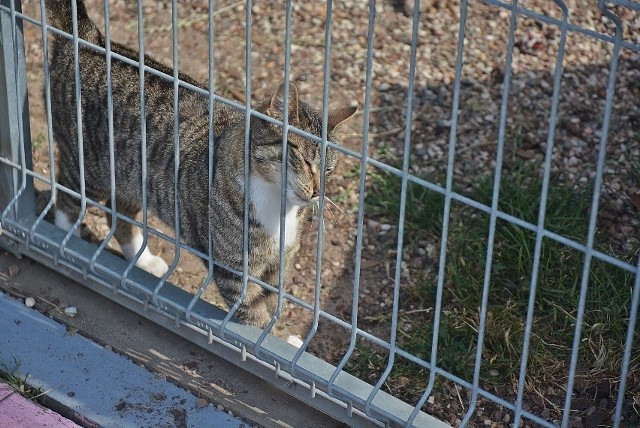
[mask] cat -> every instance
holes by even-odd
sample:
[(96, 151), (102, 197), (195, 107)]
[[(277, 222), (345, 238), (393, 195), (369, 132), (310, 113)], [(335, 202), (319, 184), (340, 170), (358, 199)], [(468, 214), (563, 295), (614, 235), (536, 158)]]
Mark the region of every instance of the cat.
[[(174, 82), (145, 72), (147, 192), (148, 209), (169, 226), (175, 225), (175, 196), (179, 199), (180, 238), (183, 242), (205, 254), (209, 253), (209, 228), (212, 239), (211, 258), (239, 271), (243, 268), (244, 159), (245, 113), (220, 103), (214, 105), (214, 177), (209, 184), (209, 120), (208, 97), (182, 87), (179, 88), (179, 171), (176, 196), (174, 189)], [(251, 275), (274, 286), (278, 284), (283, 129), (260, 118), (250, 117), (250, 197), (248, 270)], [(116, 194), (116, 211), (133, 219), (142, 207), (140, 89), (138, 67), (113, 58), (111, 66)], [(106, 67), (105, 55), (80, 45), (79, 54), (81, 89), (85, 193), (92, 200), (108, 201), (111, 195), (110, 180)], [(53, 136), (59, 150), (57, 183), (80, 192), (79, 156), (74, 53), (72, 40), (54, 35), (49, 64), (50, 74)], [(291, 132), (288, 136), (284, 261), (289, 265), (300, 247), (301, 222), (310, 206), (317, 203), (319, 195), (321, 145)], [(236, 315), (244, 323), (263, 328), (269, 321), (277, 305), (277, 295), (250, 281), (246, 296)], [(295, 84), (289, 83), (288, 121), (291, 125), (318, 136), (322, 128), (321, 113), (300, 99)], [(56, 198), (55, 224), (68, 232), (81, 214), (79, 200), (60, 190)], [(114, 234), (127, 260), (132, 260), (142, 247), (143, 239), (140, 229), (125, 221), (118, 221)], [(217, 265), (212, 277), (229, 307), (241, 297), (242, 277)], [(72, 0), (48, 0), (46, 4), (49, 20), (57, 28), (72, 34)], [(89, 17), (82, 1), (76, 0), (78, 37), (104, 48), (104, 37)], [(284, 87), (282, 83), (272, 94), (253, 108), (277, 120), (284, 120)], [(163, 259), (144, 248), (135, 265), (159, 277), (167, 272), (168, 266)], [(327, 126), (330, 139), (337, 127), (355, 113), (356, 107), (343, 107), (329, 110)], [(337, 162), (337, 152), (327, 147), (325, 178), (331, 177)], [(139, 52), (111, 42), (111, 51), (137, 61)], [(172, 76), (172, 69), (145, 55), (144, 64)], [(189, 76), (179, 73), (180, 80), (205, 88)]]

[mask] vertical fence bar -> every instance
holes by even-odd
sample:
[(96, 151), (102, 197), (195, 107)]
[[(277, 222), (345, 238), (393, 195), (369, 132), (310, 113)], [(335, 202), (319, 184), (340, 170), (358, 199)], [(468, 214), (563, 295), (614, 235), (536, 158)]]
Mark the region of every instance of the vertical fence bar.
[(359, 194), (354, 274), (349, 347), (329, 379), (328, 388), (329, 394), (333, 394), (333, 389), (336, 379), (349, 360), (355, 349), (357, 338), (359, 295), (363, 239), (366, 183), (369, 140), (369, 132), (371, 108), (371, 97), (375, 27), (376, 9), (376, 0), (369, 0), (369, 17), (367, 39), (367, 63), (365, 83), (365, 93), (363, 131), (359, 184)]
[(518, 426), (522, 415), (522, 409), (529, 351), (530, 338), (532, 330), (536, 295), (542, 250), (542, 246), (549, 186), (551, 171), (551, 164), (555, 139), (560, 91), (562, 79), (564, 54), (568, 27), (568, 9), (562, 0), (556, 0), (556, 5), (562, 10), (562, 22), (558, 53), (555, 68), (551, 108), (549, 120), (549, 128), (547, 136), (547, 147), (545, 157), (543, 180), (540, 199), (540, 203), (532, 270), (531, 282), (525, 327), (515, 409), (514, 426)]
[(480, 317), (479, 321), (477, 346), (474, 367), (472, 395), (469, 407), (460, 425), (467, 426), (474, 412), (477, 402), (479, 385), (486, 317), (488, 310), (488, 303), (491, 275), (499, 196), (506, 129), (509, 96), (512, 68), (513, 51), (515, 39), (515, 31), (517, 23), (517, 16), (518, 0), (513, 0), (511, 8), (510, 26), (508, 39), (502, 97), (498, 142), (492, 199), (489, 230), (482, 296)]
[(168, 278), (176, 268), (180, 259), (180, 222), (180, 194), (179, 190), (180, 150), (180, 125), (179, 121), (180, 117), (179, 94), (179, 59), (178, 36), (178, 9), (177, 0), (172, 0), (171, 4), (172, 12), (172, 54), (173, 76), (173, 111), (174, 115), (173, 119), (174, 125), (173, 142), (174, 170), (173, 168), (174, 186), (173, 192), (174, 196), (174, 253), (174, 257), (168, 269), (162, 277), (155, 288), (152, 297), (154, 304), (158, 303), (158, 295)]
[(635, 279), (634, 283), (629, 316), (629, 323), (627, 331), (625, 346), (623, 355), (620, 379), (618, 389), (614, 420), (614, 427), (618, 427), (621, 425), (622, 413), (624, 402), (627, 379), (633, 346), (634, 338), (640, 303), (640, 256), (637, 265), (638, 269), (635, 275)]
[(467, 0), (462, 0), (460, 7), (460, 18), (455, 75), (451, 115), (451, 122), (449, 140), (449, 147), (447, 163), (447, 174), (445, 188), (445, 198), (440, 252), (436, 296), (436, 302), (434, 310), (434, 324), (432, 336), (431, 356), (430, 361), (431, 367), (428, 385), (409, 419), (409, 423), (413, 420), (430, 395), (435, 383), (440, 322), (442, 307), (442, 298), (444, 287), (444, 279), (446, 271), (446, 257), (453, 186), (453, 179), (457, 137), (458, 116), (464, 49), (468, 4)]
[[(215, 0), (209, 0), (208, 5), (208, 111), (209, 115), (208, 150), (208, 178), (207, 182), (209, 187), (208, 195), (207, 216), (207, 245), (208, 250), (207, 267), (207, 275), (196, 293), (186, 309), (186, 320), (192, 321), (192, 309), (213, 280), (214, 265), (213, 260), (213, 247), (211, 221), (212, 215), (211, 206), (213, 185), (215, 172), (213, 168), (215, 149), (214, 135), (215, 105), (214, 95), (215, 85), (214, 50), (214, 44), (215, 16), (214, 12)], [(209, 333), (212, 333), (209, 327)]]
[[(221, 324), (220, 329), (220, 337), (225, 340), (226, 330), (226, 325), (238, 310), (239, 306), (243, 303), (246, 297), (248, 285), (249, 265), (249, 235), (250, 177), (250, 138), (251, 108), (251, 46), (252, 4), (252, 0), (247, 0), (245, 6), (245, 41), (246, 45), (245, 50), (245, 111), (244, 156), (243, 187), (244, 191), (243, 202), (243, 242), (242, 288), (241, 295), (229, 310), (227, 315)], [(243, 353), (246, 345), (242, 345)]]
[(562, 421), (562, 427), (568, 427), (570, 414), (572, 397), (581, 339), (582, 326), (585, 310), (589, 279), (599, 207), (599, 200), (602, 183), (608, 136), (617, 74), (617, 70), (623, 31), (622, 22), (606, 8), (604, 0), (599, 0), (598, 6), (602, 13), (616, 26), (615, 39), (613, 49), (606, 95), (606, 101), (603, 119), (602, 132), (600, 140), (590, 215), (585, 256), (582, 274), (572, 350), (567, 382), (567, 386)]
[(80, 211), (79, 215), (61, 243), (60, 250), (60, 255), (64, 256), (68, 242), (73, 235), (80, 236), (79, 229), (86, 212), (87, 206), (84, 155), (83, 126), (81, 84), (82, 86), (79, 45), (79, 30), (78, 25), (77, 0), (72, 0), (72, 22), (74, 61), (74, 71), (75, 91), (77, 134), (78, 156), (80, 196)]
[(49, 201), (32, 226), (30, 230), (30, 234), (28, 242), (35, 242), (35, 231), (39, 224), (55, 204), (57, 191), (56, 193), (55, 159), (53, 145), (52, 117), (51, 108), (51, 98), (50, 73), (48, 59), (48, 34), (46, 20), (47, 17), (45, 4), (45, 0), (40, 0), (41, 16), (41, 29), (43, 56), (44, 84), (45, 106), (45, 116), (47, 127), (47, 132), (49, 167), (49, 178), (51, 182), (51, 193)]
[(390, 350), (388, 363), (383, 373), (366, 400), (365, 407), (366, 414), (371, 415), (371, 403), (390, 373), (395, 362), (396, 350), (397, 323), (399, 307), (400, 281), (401, 282), (404, 235), (404, 231), (410, 155), (410, 151), (413, 117), (413, 106), (417, 45), (420, 10), (420, 0), (415, 0), (414, 4), (412, 28), (412, 38), (410, 54), (410, 58), (405, 127), (405, 135), (403, 149), (402, 184), (401, 183), (400, 206), (396, 252), (396, 262), (394, 278), (393, 301), (391, 325)]
[[(146, 123), (145, 86), (145, 58), (144, 35), (144, 25), (142, 0), (137, 0), (138, 47), (139, 53), (138, 58), (139, 66), (139, 82), (140, 122), (141, 167), (141, 176), (142, 210), (142, 242), (141, 246), (131, 260), (127, 268), (122, 275), (121, 282), (122, 287), (126, 287), (128, 275), (132, 270), (148, 244), (148, 206), (147, 183), (147, 146)], [(145, 297), (145, 302), (149, 302), (148, 290), (143, 290)]]
[(326, 183), (326, 162), (327, 142), (330, 84), (330, 61), (332, 29), (332, 0), (327, 0), (325, 31), (325, 51), (323, 69), (323, 95), (322, 118), (322, 135), (320, 169), (320, 182), (318, 206), (318, 230), (316, 252), (316, 271), (314, 289), (314, 311), (312, 327), (309, 334), (296, 354), (292, 362), (292, 367), (296, 364), (298, 360), (308, 346), (317, 331), (319, 320), (321, 280), (324, 238), (324, 215)]
[[(290, 90), (290, 68), (291, 46), (291, 26), (292, 4), (291, 0), (287, 0), (285, 6), (286, 17), (285, 40), (284, 86), (283, 91), (283, 126), (281, 174), (280, 198), (279, 251), (278, 297), (277, 307), (273, 316), (258, 339), (256, 345), (256, 355), (260, 356), (262, 343), (277, 321), (282, 311), (284, 292), (285, 270), (285, 236), (286, 232), (285, 223), (287, 211), (288, 151), (287, 145), (288, 141), (289, 124)], [(247, 187), (245, 194), (249, 191)]]
[[(98, 257), (104, 250), (115, 234), (117, 227), (116, 178), (115, 180), (115, 157), (114, 136), (113, 113), (113, 104), (111, 74), (111, 42), (109, 2), (105, 0), (103, 9), (105, 26), (104, 42), (105, 46), (107, 105), (109, 159), (110, 183), (110, 207), (112, 211), (110, 230), (102, 242), (90, 261), (90, 270), (95, 273), (95, 264)], [(117, 283), (114, 281), (113, 292), (117, 291)]]
[(26, 78), (26, 68), (22, 22), (16, 22), (16, 12), (21, 12), (21, 1), (1, 0), (0, 4), (9, 8), (10, 13), (0, 12), (0, 156), (10, 160), (21, 165), (20, 172), (7, 164), (0, 164), (0, 182), (7, 184), (0, 187), (0, 208), (2, 212), (0, 219), (0, 226), (6, 219), (19, 220), (34, 215), (35, 203), (32, 178), (25, 173), (32, 168), (31, 142), (29, 126), (29, 109)]

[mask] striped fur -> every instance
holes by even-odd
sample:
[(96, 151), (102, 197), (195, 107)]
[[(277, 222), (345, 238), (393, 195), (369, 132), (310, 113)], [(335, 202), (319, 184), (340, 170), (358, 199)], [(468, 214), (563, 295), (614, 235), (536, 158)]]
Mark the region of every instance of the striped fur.
[[(180, 86), (179, 93), (179, 112), (180, 170), (177, 178), (180, 236), (183, 242), (205, 253), (209, 253), (208, 234), (210, 229), (212, 239), (211, 258), (237, 270), (242, 270), (243, 252), (244, 114), (219, 103), (215, 105), (214, 133), (215, 156), (211, 186), (208, 177), (209, 139), (208, 98)], [(142, 195), (142, 162), (139, 69), (118, 60), (112, 60), (112, 81), (115, 171), (117, 208), (122, 213), (133, 218), (141, 209)], [(144, 77), (144, 98), (146, 110), (146, 130), (147, 194), (149, 210), (170, 226), (175, 224), (174, 130), (173, 83), (147, 72)], [(81, 47), (79, 53), (81, 84), (82, 128), (86, 196), (95, 200), (107, 200), (110, 196), (106, 63), (103, 54)], [(57, 175), (60, 184), (79, 191), (80, 183), (73, 45), (68, 39), (55, 35), (50, 60), (53, 129), (60, 156)], [(288, 161), (287, 206), (297, 210), (298, 219), (304, 215), (305, 208), (317, 200), (320, 176), (320, 150), (318, 144), (291, 133), (288, 139)], [(262, 222), (279, 215), (280, 204), (259, 205), (263, 199), (253, 197), (250, 204), (249, 239), (249, 273), (275, 286), (278, 281), (279, 252), (272, 230), (266, 230)], [(283, 129), (259, 119), (251, 118), (250, 172), (261, 184), (280, 185)], [(250, 282), (245, 300), (238, 313), (240, 320), (262, 327), (268, 322), (276, 304), (275, 295)], [(295, 85), (289, 84), (289, 123), (318, 136), (321, 131), (321, 117), (318, 111), (299, 100)], [(224, 299), (230, 306), (241, 296), (242, 278), (223, 268), (215, 268), (214, 279)], [(58, 28), (72, 34), (71, 0), (47, 0), (49, 21)], [(83, 3), (77, 0), (79, 38), (104, 47), (104, 38), (88, 16)], [(257, 105), (257, 110), (278, 119), (283, 117), (283, 84), (270, 97)], [(115, 237), (130, 254), (140, 232), (124, 221), (117, 225)], [(78, 200), (58, 191), (56, 208), (74, 222), (80, 214)], [(287, 225), (292, 224), (294, 239), (287, 239), (285, 262), (289, 264), (300, 246), (299, 223), (288, 218)], [(330, 111), (328, 125), (329, 133), (355, 112), (355, 108), (347, 107)], [(111, 51), (138, 60), (138, 52), (112, 42)], [(326, 175), (331, 176), (337, 160), (335, 151), (327, 150)], [(173, 70), (146, 56), (144, 64), (171, 75)], [(188, 76), (180, 74), (180, 80), (204, 87)], [(264, 210), (278, 208), (278, 213), (264, 214)]]

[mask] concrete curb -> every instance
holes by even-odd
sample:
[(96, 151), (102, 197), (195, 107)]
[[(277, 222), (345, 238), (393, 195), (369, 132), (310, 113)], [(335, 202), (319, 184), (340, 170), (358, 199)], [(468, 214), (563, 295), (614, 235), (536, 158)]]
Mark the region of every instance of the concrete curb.
[(66, 327), (29, 308), (0, 291), (0, 323), (3, 327), (0, 336), (0, 360), (9, 371), (15, 371), (34, 387), (43, 389), (48, 397), (57, 404), (54, 408), (62, 407), (85, 418), (81, 423), (85, 425), (89, 422), (102, 427), (157, 427), (164, 426), (191, 427), (249, 427), (249, 425), (208, 404), (203, 405), (194, 395), (151, 373), (127, 359), (104, 348), (79, 335), (68, 332)]

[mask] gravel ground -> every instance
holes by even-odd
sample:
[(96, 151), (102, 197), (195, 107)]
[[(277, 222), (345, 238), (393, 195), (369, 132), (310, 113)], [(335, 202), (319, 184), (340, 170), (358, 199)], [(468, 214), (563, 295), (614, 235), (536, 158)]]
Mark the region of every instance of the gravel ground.
[[(471, 192), (474, 181), (495, 167), (495, 162), (510, 16), (509, 11), (474, 1), (468, 8), (453, 182), (464, 192)], [(430, 0), (421, 5), (411, 133), (411, 172), (439, 182), (446, 170), (460, 12), (459, 1)], [(613, 45), (571, 31), (567, 39), (552, 167), (558, 178), (552, 185), (583, 185), (594, 177)], [(640, 54), (624, 48), (620, 55), (605, 164), (598, 228), (607, 232), (605, 243), (611, 255), (626, 258), (640, 241), (640, 105)], [(519, 15), (517, 24), (505, 134), (505, 165), (518, 161), (542, 163), (546, 149), (554, 69), (560, 37), (560, 28)], [(382, 0), (376, 4), (375, 51), (373, 56), (372, 111), (368, 155), (379, 159), (383, 150), (399, 156), (403, 153), (411, 37), (412, 1)], [(322, 292), (321, 305), (325, 311), (350, 322), (356, 221), (359, 161), (344, 156), (334, 180), (328, 186), (328, 195), (341, 207), (325, 214), (325, 243), (321, 267)], [(364, 95), (369, 4), (364, 1), (346, 0), (334, 3), (331, 55), (331, 105), (364, 106)], [(359, 328), (386, 339), (390, 334), (375, 314), (391, 312), (395, 254), (381, 249), (396, 241), (396, 227), (366, 217), (362, 265)], [(291, 70), (303, 99), (321, 106), (324, 54), (325, 3), (294, 2), (292, 18)], [(252, 100), (268, 96), (283, 78), (285, 13), (280, 2), (257, 0), (252, 7)], [(216, 1), (215, 68), (217, 91), (225, 97), (245, 101), (245, 12), (244, 2)], [(181, 70), (200, 80), (207, 80), (207, 1), (180, 1), (179, 41)], [(48, 174), (47, 135), (41, 95), (43, 77), (40, 30), (32, 25), (25, 25), (35, 169)], [(312, 303), (316, 264), (317, 218), (309, 217), (303, 247), (285, 286), (293, 295)], [(171, 60), (170, 4), (145, 0), (145, 48), (148, 53), (169, 64)], [(455, 425), (461, 420), (470, 400), (466, 390), (450, 384), (435, 393), (424, 409)], [(112, 38), (117, 42), (137, 46), (136, 2), (124, 0), (110, 1)], [(348, 332), (322, 321), (310, 351), (336, 364), (348, 347)], [(613, 35), (616, 29), (590, 1), (569, 0), (570, 23), (592, 31)], [(612, 404), (606, 395), (577, 406), (570, 426), (597, 426), (604, 423)], [(194, 293), (206, 273), (197, 259), (185, 253), (170, 280)], [(439, 242), (419, 242), (402, 275), (405, 281), (413, 273), (432, 268), (438, 257)], [(481, 399), (472, 419), (472, 426), (508, 426), (514, 413)], [(560, 416), (556, 410), (564, 392), (552, 389), (527, 398), (526, 408), (556, 423)], [(288, 305), (279, 329), (305, 336), (312, 324), (312, 312)], [(640, 44), (640, 14), (619, 7), (614, 11), (624, 24), (624, 40)], [(362, 114), (342, 128), (344, 146), (359, 152), (362, 144)], [(523, 1), (525, 8), (559, 19), (560, 10), (544, 0)], [(104, 216), (92, 215), (85, 220), (89, 231), (101, 239), (109, 230)], [(152, 239), (151, 246), (170, 262), (173, 258), (172, 246)], [(102, 1), (88, 0), (90, 15), (102, 23)], [(39, 16), (39, 2), (27, 0), (22, 8), (31, 16)], [(214, 285), (205, 292), (205, 299), (220, 303)], [(491, 391), (511, 401), (513, 389)], [(420, 394), (398, 393), (413, 403)], [(163, 224), (153, 223), (158, 229), (168, 232)], [(411, 306), (404, 310), (429, 310)]]

